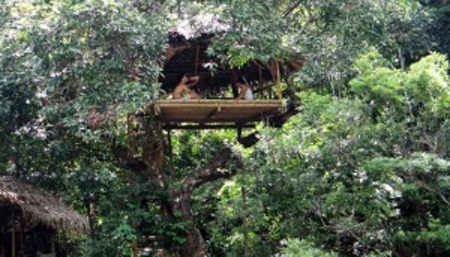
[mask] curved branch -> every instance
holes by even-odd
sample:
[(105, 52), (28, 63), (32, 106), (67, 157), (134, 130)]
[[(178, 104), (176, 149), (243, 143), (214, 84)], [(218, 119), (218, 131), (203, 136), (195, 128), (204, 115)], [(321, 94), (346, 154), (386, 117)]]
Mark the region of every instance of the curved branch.
[(224, 170), (218, 169), (231, 159), (232, 150), (230, 148), (226, 148), (217, 156), (212, 160), (205, 166), (197, 170), (187, 177), (184, 181), (182, 185), (182, 192), (185, 194), (190, 194), (195, 189), (206, 183), (222, 178), (227, 178), (232, 176), (236, 174), (236, 170)]

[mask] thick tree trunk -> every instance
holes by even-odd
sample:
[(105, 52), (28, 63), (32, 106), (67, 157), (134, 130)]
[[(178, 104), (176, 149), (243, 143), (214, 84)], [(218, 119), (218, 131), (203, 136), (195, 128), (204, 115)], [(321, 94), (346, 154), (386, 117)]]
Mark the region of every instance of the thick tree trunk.
[(207, 247), (203, 237), (199, 230), (197, 228), (194, 217), (191, 211), (190, 200), (191, 194), (182, 194), (180, 198), (179, 208), (181, 209), (182, 219), (186, 222), (187, 234), (187, 242), (184, 248), (180, 254), (180, 256), (198, 257), (202, 257), (207, 256)]
[(162, 188), (167, 188), (167, 176), (163, 173), (165, 157), (164, 150), (164, 142), (161, 123), (158, 121), (153, 119), (153, 117), (148, 117), (143, 120), (142, 124), (145, 131), (145, 136), (142, 146), (143, 152), (142, 154), (144, 163), (146, 164), (146, 171), (151, 179), (158, 185)]
[(142, 155), (142, 162), (145, 163), (145, 174), (156, 186), (165, 191), (174, 198), (174, 202), (162, 204), (161, 209), (161, 215), (167, 216), (174, 219), (173, 210), (179, 210), (181, 213), (181, 220), (187, 224), (187, 241), (184, 247), (178, 254), (184, 257), (200, 257), (207, 256), (207, 246), (203, 237), (196, 225), (194, 217), (191, 210), (191, 196), (194, 190), (204, 184), (222, 178), (227, 178), (237, 173), (235, 169), (229, 170), (219, 169), (232, 158), (232, 151), (229, 147), (225, 149), (216, 157), (203, 167), (191, 173), (183, 182), (181, 188), (177, 191), (173, 191), (171, 177), (165, 174), (164, 164), (165, 160), (164, 149), (164, 142), (161, 124), (150, 117), (146, 117), (141, 123), (145, 132), (145, 138), (141, 139)]

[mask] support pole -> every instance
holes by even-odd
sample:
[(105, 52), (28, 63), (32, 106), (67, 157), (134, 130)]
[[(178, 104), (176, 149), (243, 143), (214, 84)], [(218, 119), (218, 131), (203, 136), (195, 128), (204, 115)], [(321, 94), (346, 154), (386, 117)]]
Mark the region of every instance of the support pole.
[(237, 129), (237, 139), (240, 140), (242, 136), (242, 125), (244, 124), (240, 123), (236, 123)]
[(24, 246), (25, 242), (24, 241), (24, 219), (23, 212), (22, 210), (20, 217), (20, 231), (21, 247), (21, 256), (25, 256)]
[(132, 244), (133, 250), (133, 257), (138, 257), (139, 252), (138, 245), (137, 241), (135, 241), (137, 240), (133, 241), (133, 246)]
[(199, 54), (199, 45), (197, 45), (196, 52), (195, 66), (194, 75), (197, 75), (198, 70)]
[(231, 86), (232, 84), (232, 88), (234, 97), (235, 99), (239, 94), (238, 90), (237, 89), (237, 78), (238, 80), (237, 76), (238, 77), (235, 71), (233, 69), (233, 78), (232, 78), (233, 80)]
[(264, 93), (262, 88), (263, 88), (262, 70), (261, 66), (258, 66), (259, 74), (259, 78), (258, 85), (259, 83), (260, 93), (261, 99), (263, 99), (263, 95)]
[(282, 96), (281, 83), (280, 69), (279, 65), (279, 61), (275, 61), (276, 69), (276, 86), (277, 96), (279, 100), (282, 100)]
[[(272, 81), (275, 86), (276, 86), (277, 79), (276, 76), (277, 76), (276, 69), (276, 62), (274, 60), (270, 60), (269, 62), (269, 66), (273, 81)], [(272, 89), (273, 85), (272, 84), (269, 88), (268, 93), (269, 95), (269, 99), (272, 99), (273, 97), (273, 93)]]
[(12, 247), (11, 249), (12, 255), (10, 256), (15, 257), (16, 257), (16, 244), (15, 227), (15, 217), (14, 206), (12, 209)]

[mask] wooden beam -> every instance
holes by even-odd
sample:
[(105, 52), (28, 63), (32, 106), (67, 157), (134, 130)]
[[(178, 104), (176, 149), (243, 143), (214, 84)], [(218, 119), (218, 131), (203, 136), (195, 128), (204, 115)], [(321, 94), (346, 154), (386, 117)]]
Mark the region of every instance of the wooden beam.
[(282, 105), (282, 100), (266, 100), (242, 101), (218, 99), (210, 99), (190, 100), (176, 99), (174, 100), (159, 100), (154, 103), (155, 107), (153, 108), (155, 112), (159, 113), (158, 119), (163, 122), (169, 122), (173, 121), (178, 122), (194, 122), (213, 123), (246, 122), (259, 120), (260, 114), (263, 113), (272, 113), (277, 112)]
[[(163, 126), (163, 129), (168, 130), (188, 130), (207, 129), (235, 129), (238, 127), (234, 124), (230, 124), (226, 125), (215, 124), (217, 125), (167, 125)], [(241, 126), (242, 129), (251, 129), (255, 128), (255, 124), (246, 124)]]
[(265, 107), (280, 106), (283, 102), (277, 99), (265, 100), (267, 99), (261, 100), (241, 100), (237, 101), (234, 99), (188, 99), (190, 100), (182, 99), (167, 99), (165, 100), (159, 100), (155, 102), (155, 106), (159, 105), (159, 108), (170, 107), (178, 107), (182, 108), (191, 107), (201, 107), (205, 108), (210, 107), (217, 107), (217, 105), (221, 105), (223, 107)]
[(259, 64), (258, 61), (253, 60), (252, 62), (260, 68), (258, 69), (266, 69), (263, 65)]
[[(221, 76), (219, 77), (226, 76), (231, 76), (233, 73), (229, 71), (218, 71), (214, 72), (214, 76), (210, 71), (197, 71), (197, 75), (209, 75), (212, 77), (216, 77)], [(178, 76), (180, 73), (180, 71), (174, 71), (172, 72), (165, 72), (163, 73), (165, 77), (165, 78), (174, 76)]]
[(264, 112), (262, 112), (250, 118), (249, 120), (255, 120), (269, 115), (274, 114), (274, 112), (279, 110), (281, 108), (279, 107), (273, 109), (272, 110), (268, 110)]

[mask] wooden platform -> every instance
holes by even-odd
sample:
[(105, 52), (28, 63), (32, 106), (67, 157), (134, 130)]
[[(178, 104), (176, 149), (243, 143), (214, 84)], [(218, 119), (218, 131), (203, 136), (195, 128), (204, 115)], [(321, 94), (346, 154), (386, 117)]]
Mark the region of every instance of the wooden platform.
[(250, 100), (252, 101), (242, 100), (237, 101), (235, 100), (211, 99), (191, 100), (178, 99), (176, 100), (160, 100), (154, 103), (153, 107), (155, 113), (161, 121), (165, 123), (172, 122), (188, 122), (211, 123), (242, 123), (261, 120), (265, 117), (276, 113), (280, 111), (283, 105), (282, 100)]

